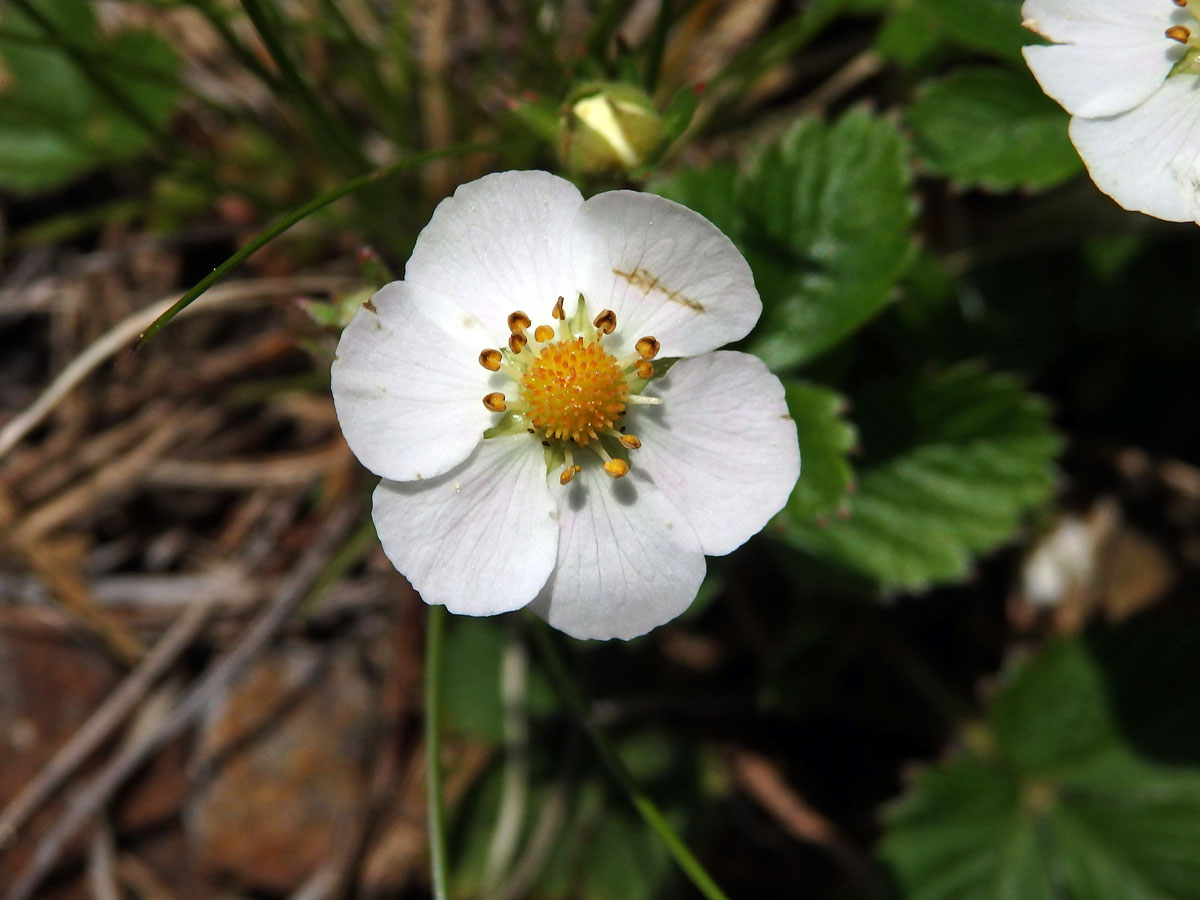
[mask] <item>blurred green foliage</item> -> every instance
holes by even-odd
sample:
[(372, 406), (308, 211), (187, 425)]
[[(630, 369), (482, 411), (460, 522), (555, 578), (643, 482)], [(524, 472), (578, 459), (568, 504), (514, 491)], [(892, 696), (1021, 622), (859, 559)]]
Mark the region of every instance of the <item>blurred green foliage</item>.
[[(377, 165), (391, 173), (306, 224), (333, 249), (369, 241), (398, 269), (433, 205), (460, 181), (487, 168), (555, 167), (554, 143), (581, 85), (620, 82), (663, 116), (635, 163), (576, 174), (586, 192), (629, 186), (654, 191), (699, 210), (732, 238), (752, 265), (765, 313), (744, 346), (781, 374), (802, 447), (803, 471), (794, 493), (763, 539), (711, 567), (700, 601), (670, 632), (619, 647), (575, 647), (573, 656), (625, 763), (671, 821), (699, 846), (737, 832), (763, 856), (711, 861), (750, 896), (797, 897), (799, 889), (774, 877), (803, 852), (741, 797), (725, 752), (742, 742), (772, 756), (821, 812), (853, 835), (868, 862), (856, 878), (824, 874), (838, 897), (937, 900), (1028, 898), (1183, 900), (1200, 895), (1200, 756), (1196, 622), (1138, 623), (1016, 647), (997, 611), (1010, 584), (963, 587), (991, 553), (1026, 537), (1053, 500), (1065, 437), (1138, 446), (1200, 462), (1195, 410), (1200, 310), (1187, 266), (1194, 232), (1123, 214), (1089, 185), (1067, 135), (1067, 119), (1022, 66), (1021, 0), (829, 0), (777, 5), (710, 70), (687, 55), (711, 35), (712, 3), (661, 2), (633, 41), (620, 29), (634, 2), (480, 4), (478, 27), (433, 63), (412, 3), (126, 3), (160, 12), (186, 5), (211, 28), (247, 97), (215, 97), (188, 83), (177, 48), (150, 27), (105, 29), (85, 0), (14, 0), (0, 10), (0, 187), (24, 197), (71, 191), (91, 172), (121, 171), (121, 221), (180, 230), (219, 207), (268, 223)], [(492, 762), (455, 812), (452, 862), (461, 896), (498, 896), (497, 884), (548, 900), (616, 900), (684, 896), (666, 850), (565, 725), (566, 714), (518, 622), (458, 619), (448, 626), (446, 726), (455, 739), (488, 748)], [(27, 224), (13, 247), (67, 238), (115, 214), (112, 204)], [(334, 330), (362, 297), (310, 307), (314, 320)], [(975, 680), (1004, 666), (998, 693), (975, 700)], [(904, 760), (934, 760), (906, 787), (894, 775)], [(403, 173), (401, 163), (424, 151), (447, 156)], [(508, 850), (496, 843), (499, 822), (514, 830)], [(573, 9), (587, 21), (566, 41)]]
[(178, 59), (169, 44), (150, 31), (127, 29), (101, 40), (91, 3), (29, 0), (26, 13), (18, 3), (3, 11), (0, 61), (7, 75), (0, 93), (0, 186), (30, 192), (52, 188), (98, 166), (130, 160), (140, 154), (164, 132), (178, 93)]
[(969, 900), (1000, 897), (1151, 898), (1192, 898), (1200, 881), (1200, 771), (1195, 764), (1200, 745), (1200, 695), (1195, 691), (1200, 645), (1194, 623), (1138, 623), (1092, 637), (1060, 641), (1010, 672), (987, 717), (984, 747), (922, 773), (911, 793), (889, 811), (882, 855), (892, 868), (903, 896), (918, 900)]

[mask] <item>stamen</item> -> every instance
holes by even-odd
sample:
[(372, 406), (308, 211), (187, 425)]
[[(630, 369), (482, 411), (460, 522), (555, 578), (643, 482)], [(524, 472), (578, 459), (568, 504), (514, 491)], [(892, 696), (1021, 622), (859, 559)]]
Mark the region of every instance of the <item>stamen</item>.
[(625, 461), (618, 458), (614, 458), (605, 463), (603, 467), (606, 474), (613, 478), (619, 478), (625, 476), (629, 470), (629, 466)]
[(511, 351), (515, 354), (520, 354), (525, 348), (528, 342), (527, 336), (519, 332), (515, 332), (509, 337), (508, 345)]
[(1181, 25), (1175, 25), (1166, 29), (1165, 36), (1182, 44), (1187, 44), (1192, 36), (1189, 29)]
[(605, 335), (612, 334), (616, 327), (617, 323), (616, 314), (610, 309), (604, 309), (597, 315), (593, 321), (593, 326)]
[(515, 334), (520, 333), (531, 325), (531, 321), (527, 314), (519, 310), (509, 314), (507, 321), (510, 331)]
[(1177, 7), (1184, 8), (1188, 5), (1188, 0), (1172, 0)]
[(555, 305), (553, 308), (552, 313), (553, 318), (561, 321), (565, 321), (566, 317), (564, 309), (564, 296), (559, 296)]
[(507, 410), (506, 398), (504, 394), (500, 392), (491, 392), (483, 397), (483, 404), (489, 411), (496, 412), (503, 412)]
[(619, 434), (618, 439), (621, 444), (628, 449), (633, 450), (639, 449), (642, 445), (641, 441), (635, 436), (631, 434)]
[(535, 329), (534, 336), (535, 340), (541, 343), (549, 342), (554, 337), (555, 332), (552, 326), (546, 325), (540, 325)]
[(494, 372), (499, 371), (501, 367), (502, 357), (500, 351), (495, 349), (484, 349), (479, 356), (479, 362), (481, 366), (490, 371)]
[(653, 363), (645, 359), (637, 361), (635, 365), (635, 371), (640, 378), (647, 380), (651, 379), (654, 375), (654, 370)]
[(563, 470), (560, 474), (560, 485), (565, 486), (570, 482), (581, 469), (581, 467), (575, 464), (572, 450), (569, 447), (565, 449), (565, 465)]
[(650, 360), (656, 357), (661, 348), (660, 342), (652, 336), (644, 336), (636, 342), (635, 348), (643, 360)]
[(592, 445), (594, 450), (604, 461), (603, 469), (610, 477), (619, 478), (627, 474), (629, 470), (629, 465), (625, 461), (618, 458), (614, 458), (605, 450), (603, 446), (597, 443)]
[(631, 394), (626, 399), (627, 403), (633, 405), (660, 405), (664, 402), (660, 397), (641, 395), (635, 395)]

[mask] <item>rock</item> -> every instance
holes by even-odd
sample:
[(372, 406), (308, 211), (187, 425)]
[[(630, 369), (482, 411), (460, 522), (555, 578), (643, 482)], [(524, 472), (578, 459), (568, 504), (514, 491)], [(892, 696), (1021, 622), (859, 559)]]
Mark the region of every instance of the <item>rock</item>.
[(246, 889), (293, 892), (321, 865), (352, 850), (367, 798), (367, 773), (372, 739), (376, 731), (375, 692), (354, 649), (336, 644), (321, 646), (295, 642), (274, 650), (212, 704), (204, 719), (197, 747), (199, 785), (185, 812), (185, 825), (199, 864), (213, 876), (232, 880)]

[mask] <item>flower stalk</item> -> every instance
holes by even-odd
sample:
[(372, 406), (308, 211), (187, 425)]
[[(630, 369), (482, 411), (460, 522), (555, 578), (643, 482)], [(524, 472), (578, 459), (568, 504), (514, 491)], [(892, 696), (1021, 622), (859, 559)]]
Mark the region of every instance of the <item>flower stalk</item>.
[(442, 606), (432, 606), (428, 608), (425, 654), (425, 742), (427, 781), (427, 815), (433, 900), (447, 900), (449, 884), (441, 758), (442, 689), (445, 611)]
[(586, 733), (601, 760), (617, 784), (646, 823), (655, 831), (686, 876), (702, 895), (709, 900), (730, 900), (703, 866), (652, 800), (637, 786), (605, 733), (595, 723), (590, 702), (572, 673), (561, 651), (549, 630), (543, 623), (535, 622), (532, 631), (559, 693)]

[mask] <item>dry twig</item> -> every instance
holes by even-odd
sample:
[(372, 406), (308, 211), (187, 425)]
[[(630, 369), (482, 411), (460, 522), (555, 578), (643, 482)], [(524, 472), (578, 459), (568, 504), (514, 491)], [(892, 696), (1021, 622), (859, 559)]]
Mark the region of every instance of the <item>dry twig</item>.
[[(179, 298), (174, 294), (148, 305), (119, 323), (91, 344), (66, 367), (31, 405), (0, 429), (0, 459), (42, 422), (60, 401), (93, 370), (133, 342), (159, 316)], [(185, 309), (183, 315), (235, 306), (252, 300), (281, 295), (329, 292), (351, 288), (358, 283), (356, 279), (339, 276), (309, 276), (278, 279), (267, 279), (228, 283), (214, 287)]]

